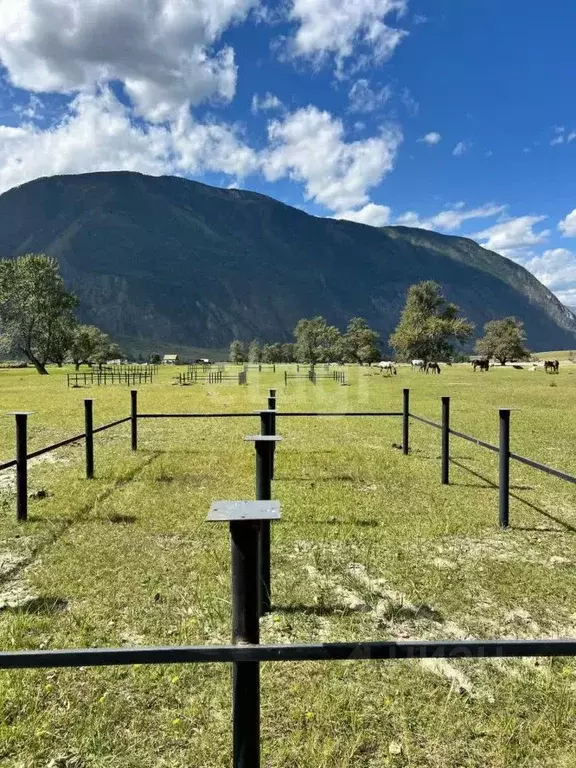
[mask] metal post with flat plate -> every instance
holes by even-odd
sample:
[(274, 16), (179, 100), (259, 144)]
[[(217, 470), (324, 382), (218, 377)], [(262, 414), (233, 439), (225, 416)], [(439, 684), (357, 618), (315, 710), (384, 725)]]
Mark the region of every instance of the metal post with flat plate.
[[(276, 443), (282, 438), (275, 435), (255, 435), (244, 437), (245, 441), (254, 442), (256, 450), (256, 500), (271, 500), (271, 470), (273, 450)], [(270, 557), (270, 541), (271, 537), (270, 520), (262, 520), (260, 535), (260, 571), (261, 575), (260, 586), (260, 615), (264, 615), (271, 611), (271, 580)]]
[[(212, 504), (208, 517), (210, 522), (229, 522), (231, 541), (231, 579), (232, 585), (233, 627), (232, 638), (234, 644), (259, 644), (260, 590), (259, 546), (260, 529), (263, 524), (280, 518), (280, 506), (278, 501), (217, 501)], [(258, 662), (239, 662), (233, 664), (233, 768), (257, 768), (260, 764), (260, 679)]]

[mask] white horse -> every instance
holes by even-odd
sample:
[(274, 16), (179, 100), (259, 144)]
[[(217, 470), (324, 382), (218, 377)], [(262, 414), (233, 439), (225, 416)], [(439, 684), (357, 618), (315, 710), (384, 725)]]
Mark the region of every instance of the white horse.
[(424, 372), (426, 366), (424, 360), (416, 359), (417, 360), (412, 360), (411, 363), (412, 370), (417, 370), (421, 372)]
[(383, 374), (385, 372), (389, 375), (397, 375), (396, 365), (391, 361), (381, 361), (378, 365)]

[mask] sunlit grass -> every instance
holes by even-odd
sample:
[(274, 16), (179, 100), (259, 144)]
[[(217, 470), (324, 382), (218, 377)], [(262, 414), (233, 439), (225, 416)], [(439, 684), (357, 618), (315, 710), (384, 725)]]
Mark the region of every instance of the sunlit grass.
[[(440, 486), (439, 432), (413, 423), (410, 456), (402, 456), (400, 419), (279, 419), (275, 496), (282, 503), (282, 521), (273, 525), (272, 568), (274, 613), (262, 620), (262, 642), (307, 642), (364, 639), (538, 637), (576, 635), (574, 583), (576, 512), (573, 487), (525, 467), (512, 466), (511, 530), (497, 528), (497, 456), (453, 438), (452, 486)], [(96, 480), (83, 480), (83, 444), (56, 452), (57, 463), (39, 462), (30, 468), (30, 488), (48, 491), (45, 500), (30, 500), (30, 523), (15, 523), (15, 499), (9, 484), (2, 492), (0, 568), (0, 648), (9, 649), (230, 642), (229, 536), (226, 526), (204, 522), (213, 499), (254, 497), (254, 449), (241, 438), (259, 427), (255, 419), (141, 421), (139, 452), (132, 455), (128, 425), (96, 436)], [(388, 765), (445, 768), (465, 766), (573, 766), (575, 668), (572, 659), (534, 662), (461, 661), (426, 667), (416, 662), (371, 662), (264, 664), (262, 675), (263, 765), (272, 767), (375, 768)], [(134, 768), (144, 766), (223, 768), (230, 765), (230, 669), (223, 665), (14, 672), (0, 674), (0, 766), (38, 767), (60, 757), (60, 765)], [(435, 378), (400, 368), (398, 377), (386, 379), (368, 370), (348, 370), (349, 386), (293, 380), (284, 389), (282, 367), (275, 375), (250, 372), (249, 385), (171, 386), (174, 370), (163, 369), (156, 383), (139, 388), (140, 412), (250, 412), (265, 407), (269, 387), (277, 387), (279, 410), (400, 410), (402, 387), (410, 387), (413, 411), (437, 420), (442, 395), (451, 395), (453, 427), (497, 442), (499, 406), (512, 406), (512, 449), (569, 472), (575, 470), (576, 378), (567, 367), (558, 376), (510, 369), (473, 374), (469, 367), (452, 367)], [(83, 397), (93, 397), (97, 425), (129, 414), (129, 386), (68, 390), (61, 372), (42, 378), (29, 371), (0, 371), (1, 410), (29, 409), (31, 450), (83, 430)], [(13, 419), (0, 418), (0, 457), (14, 456)]]

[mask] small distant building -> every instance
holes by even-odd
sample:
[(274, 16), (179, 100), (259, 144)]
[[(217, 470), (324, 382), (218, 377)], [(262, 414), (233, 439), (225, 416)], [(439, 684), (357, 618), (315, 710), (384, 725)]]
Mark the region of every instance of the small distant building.
[(107, 361), (107, 365), (113, 365), (118, 366), (122, 365), (126, 362), (125, 361), (119, 358), (117, 359), (109, 360)]
[(163, 356), (162, 363), (166, 365), (179, 365), (179, 356), (176, 354), (168, 354)]

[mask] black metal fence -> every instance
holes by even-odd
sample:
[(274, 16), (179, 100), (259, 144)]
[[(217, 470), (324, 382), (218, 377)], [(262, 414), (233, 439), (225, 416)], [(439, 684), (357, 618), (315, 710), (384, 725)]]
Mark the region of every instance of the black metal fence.
[(506, 528), (510, 523), (510, 462), (513, 460), (570, 483), (576, 484), (576, 477), (572, 475), (511, 451), (510, 444), (511, 408), (500, 408), (498, 412), (499, 424), (499, 444), (495, 445), (465, 433), (452, 429), (450, 425), (450, 397), (442, 397), (442, 418), (441, 423), (410, 413), (411, 418), (428, 426), (441, 430), (441, 482), (445, 485), (450, 485), (450, 435), (459, 438), (498, 454), (499, 462), (498, 486), (499, 492), (499, 526)]
[(75, 388), (90, 386), (94, 385), (101, 386), (119, 384), (123, 384), (129, 386), (134, 386), (138, 384), (153, 383), (155, 372), (151, 367), (132, 371), (116, 370), (107, 370), (83, 372), (79, 372), (72, 374), (67, 374), (67, 386)]
[[(0, 652), (0, 669), (65, 668), (140, 664), (147, 665), (185, 663), (229, 663), (233, 665), (232, 736), (233, 768), (257, 768), (260, 764), (260, 662), (387, 660), (441, 658), (459, 659), (464, 658), (560, 657), (576, 655), (576, 639), (506, 640), (391, 641), (280, 645), (259, 645), (259, 617), (273, 608), (271, 597), (270, 515), (263, 515), (261, 506), (251, 514), (208, 518), (229, 522), (231, 546), (232, 620), (232, 646), (110, 648)], [(20, 480), (24, 479), (28, 459), (83, 438), (86, 442), (86, 477), (93, 476), (94, 469), (92, 436), (96, 433), (125, 422), (131, 421), (131, 447), (135, 452), (138, 447), (138, 423), (140, 419), (175, 418), (231, 418), (260, 416), (260, 435), (248, 437), (256, 446), (256, 499), (280, 507), (272, 499), (272, 481), (274, 474), (274, 447), (280, 438), (276, 435), (277, 419), (297, 417), (402, 417), (403, 453), (409, 454), (410, 418), (442, 430), (442, 481), (449, 483), (449, 435), (465, 439), (505, 456), (505, 465), (511, 458), (574, 483), (576, 478), (509, 452), (509, 410), (500, 410), (500, 443), (498, 447), (451, 429), (449, 421), (450, 398), (442, 398), (442, 424), (410, 413), (409, 389), (403, 390), (403, 411), (396, 412), (277, 412), (276, 407), (276, 391), (271, 389), (267, 409), (253, 413), (185, 414), (139, 413), (137, 391), (131, 391), (131, 417), (93, 429), (92, 400), (85, 400), (85, 433), (28, 455), (26, 448), (27, 413), (17, 413), (17, 460), (0, 465), (0, 470), (16, 465)], [(250, 502), (233, 502), (246, 505)]]

